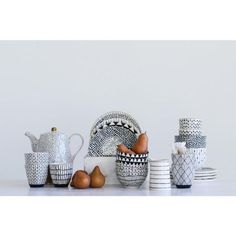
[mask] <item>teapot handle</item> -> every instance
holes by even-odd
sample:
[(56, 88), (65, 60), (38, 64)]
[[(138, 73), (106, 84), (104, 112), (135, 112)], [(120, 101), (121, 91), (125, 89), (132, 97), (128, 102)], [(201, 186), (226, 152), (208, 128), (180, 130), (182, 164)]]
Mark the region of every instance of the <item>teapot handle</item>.
[(69, 142), (70, 142), (72, 137), (75, 136), (79, 136), (81, 139), (81, 145), (77, 151), (76, 150), (75, 154), (72, 155), (71, 162), (73, 162), (75, 158), (82, 148), (84, 144), (84, 139), (82, 135), (78, 133), (76, 133), (72, 134), (69, 138)]

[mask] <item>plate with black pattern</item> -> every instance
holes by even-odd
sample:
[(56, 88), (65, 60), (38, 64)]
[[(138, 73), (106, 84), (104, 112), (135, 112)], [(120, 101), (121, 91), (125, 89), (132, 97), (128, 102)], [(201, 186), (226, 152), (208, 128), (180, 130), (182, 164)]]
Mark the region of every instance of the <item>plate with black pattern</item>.
[(117, 111), (114, 111), (106, 113), (98, 118), (92, 127), (90, 133), (90, 137), (92, 137), (99, 132), (105, 127), (110, 126), (123, 126), (124, 128), (128, 128), (132, 131), (138, 134), (142, 133), (141, 132), (141, 129), (138, 123), (133, 117), (128, 114), (124, 112)]
[(132, 147), (136, 141), (139, 134), (138, 134), (130, 129), (123, 126), (117, 126), (113, 125), (115, 126), (108, 126), (104, 127), (91, 137), (89, 145), (88, 152), (89, 156), (116, 156), (117, 149), (117, 145), (122, 144), (123, 144), (128, 147)]

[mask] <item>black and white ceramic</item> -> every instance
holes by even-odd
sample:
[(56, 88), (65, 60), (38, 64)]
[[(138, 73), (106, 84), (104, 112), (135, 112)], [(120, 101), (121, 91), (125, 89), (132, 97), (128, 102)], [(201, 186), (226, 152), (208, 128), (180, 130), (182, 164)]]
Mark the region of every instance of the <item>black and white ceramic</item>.
[(218, 171), (215, 169), (209, 167), (205, 167), (203, 168), (202, 168), (198, 170), (196, 170), (194, 180), (197, 181), (202, 181), (200, 182), (207, 181), (212, 181), (216, 179), (218, 174)]
[(116, 160), (121, 162), (132, 163), (147, 163), (148, 161), (148, 155), (150, 154), (146, 153), (148, 154), (132, 154), (124, 153), (117, 151), (117, 156)]
[(116, 156), (117, 145), (122, 144), (128, 147), (132, 147), (136, 141), (138, 136), (142, 132), (137, 122), (129, 115), (125, 113), (121, 112), (111, 112), (102, 116), (96, 121), (91, 130), (90, 136), (90, 140), (89, 144), (88, 153), (89, 156)]
[(144, 182), (145, 181), (148, 174), (148, 156), (142, 157), (145, 155), (135, 155), (134, 159), (138, 159), (141, 160), (137, 162), (131, 161), (133, 160), (129, 158), (130, 156), (131, 155), (127, 154), (127, 158), (125, 158), (123, 153), (117, 152), (116, 165), (116, 170), (117, 178), (123, 187), (127, 187), (127, 188), (131, 187), (139, 188)]
[[(52, 127), (51, 132), (41, 134), (39, 139), (37, 139), (34, 135), (29, 132), (26, 132), (25, 135), (30, 139), (33, 152), (46, 152), (50, 153), (50, 163), (58, 163), (69, 162), (73, 162), (76, 156), (79, 152), (83, 146), (84, 142), (83, 136), (78, 133), (72, 135), (68, 137), (68, 136), (62, 133), (57, 131), (56, 127)], [(81, 143), (79, 147), (75, 153), (71, 154), (70, 146), (70, 142), (72, 138), (72, 137), (76, 136), (80, 137), (81, 141)]]
[(196, 175), (202, 175), (217, 174), (218, 172), (218, 170), (210, 167), (202, 167), (204, 168), (199, 168), (201, 169), (196, 170)]
[(117, 145), (122, 144), (123, 144), (128, 147), (132, 147), (135, 143), (137, 139), (137, 134), (133, 132), (129, 129), (123, 128), (125, 127), (113, 126), (108, 126), (104, 128), (100, 131), (101, 132), (96, 133), (90, 140), (88, 151), (88, 155), (91, 156), (115, 156), (116, 154)]
[(98, 132), (102, 129), (107, 126), (122, 126), (126, 128), (128, 128), (135, 132), (140, 133), (141, 133), (141, 129), (138, 123), (133, 117), (128, 114), (124, 112), (117, 111), (114, 111), (106, 113), (104, 115), (100, 116), (91, 128), (90, 137), (92, 137)]
[(43, 187), (46, 182), (48, 174), (49, 157), (49, 153), (35, 152), (37, 153), (25, 153), (25, 167), (27, 179), (30, 186), (31, 187)]
[(179, 129), (179, 134), (182, 135), (201, 135), (202, 133), (202, 131), (201, 130), (197, 130), (191, 129), (192, 130), (188, 129), (190, 130), (183, 129)]
[(190, 154), (176, 155), (172, 154), (172, 172), (173, 182), (176, 186), (178, 188), (190, 188), (192, 184), (194, 178), (195, 172), (195, 158), (194, 154)]
[(179, 119), (179, 134), (182, 135), (201, 135), (202, 125), (202, 123), (200, 119), (190, 118), (181, 118), (183, 119)]
[(175, 142), (186, 142), (186, 148), (206, 148), (206, 136), (196, 135), (179, 135), (175, 136)]
[(179, 120), (179, 126), (181, 130), (201, 130), (202, 128), (202, 121), (200, 119), (190, 118), (182, 118), (180, 119)]
[(153, 160), (149, 160), (150, 164), (150, 171), (149, 188), (152, 190), (167, 190), (171, 188), (170, 171), (170, 165), (169, 160), (164, 159), (160, 160), (156, 160), (152, 159)]
[(45, 152), (34, 152), (30, 153), (25, 153), (25, 165), (47, 165), (48, 167), (49, 161), (49, 153)]
[(66, 164), (60, 163), (52, 163), (54, 164), (50, 164), (50, 173), (52, 180), (53, 184), (57, 187), (67, 187), (71, 179), (73, 172), (73, 164), (71, 163), (64, 163)]
[(195, 161), (195, 168), (196, 170), (202, 168), (204, 165), (206, 161), (207, 157), (207, 149), (205, 148), (190, 148), (186, 150), (186, 154), (189, 155), (194, 155)]

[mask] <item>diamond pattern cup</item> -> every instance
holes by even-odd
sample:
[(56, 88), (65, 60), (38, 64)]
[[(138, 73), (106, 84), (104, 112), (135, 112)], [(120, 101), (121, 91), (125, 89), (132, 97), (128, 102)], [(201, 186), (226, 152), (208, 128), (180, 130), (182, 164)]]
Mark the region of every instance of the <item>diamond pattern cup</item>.
[(195, 170), (195, 164), (196, 160), (195, 159), (195, 155), (193, 154), (176, 155), (172, 154), (172, 170), (173, 182), (176, 186), (178, 188), (190, 188), (192, 184), (193, 178), (194, 180)]

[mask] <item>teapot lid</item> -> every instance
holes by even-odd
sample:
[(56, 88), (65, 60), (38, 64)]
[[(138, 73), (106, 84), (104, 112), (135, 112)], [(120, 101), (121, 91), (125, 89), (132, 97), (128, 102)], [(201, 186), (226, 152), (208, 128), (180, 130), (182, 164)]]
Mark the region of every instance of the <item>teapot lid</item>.
[(57, 128), (56, 127), (52, 127), (51, 130), (51, 132), (57, 132)]

